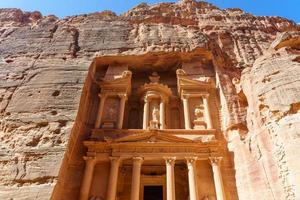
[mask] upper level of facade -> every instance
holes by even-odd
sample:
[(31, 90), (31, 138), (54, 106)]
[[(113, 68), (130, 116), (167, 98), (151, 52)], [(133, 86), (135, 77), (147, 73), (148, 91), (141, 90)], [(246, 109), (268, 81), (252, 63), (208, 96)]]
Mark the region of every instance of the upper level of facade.
[(102, 78), (97, 78), (99, 104), (97, 114), (95, 125), (95, 129), (109, 130), (116, 129), (122, 130), (126, 129), (161, 130), (171, 129), (175, 131), (180, 129), (195, 130), (212, 130), (219, 129), (219, 107), (214, 68), (212, 63), (206, 60), (193, 62), (179, 63), (175, 63), (168, 65), (159, 64), (154, 59), (151, 68), (151, 64), (147, 63), (150, 67), (145, 67), (133, 66), (128, 63), (110, 63), (106, 65)]

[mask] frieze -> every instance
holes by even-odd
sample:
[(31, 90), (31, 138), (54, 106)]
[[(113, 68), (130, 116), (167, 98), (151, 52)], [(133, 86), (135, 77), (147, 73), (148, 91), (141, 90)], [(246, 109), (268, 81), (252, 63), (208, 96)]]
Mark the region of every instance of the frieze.
[(217, 149), (204, 148), (204, 149), (195, 148), (183, 147), (168, 148), (164, 147), (158, 148), (133, 147), (131, 148), (116, 148), (112, 149), (112, 153), (211, 153), (218, 152)]

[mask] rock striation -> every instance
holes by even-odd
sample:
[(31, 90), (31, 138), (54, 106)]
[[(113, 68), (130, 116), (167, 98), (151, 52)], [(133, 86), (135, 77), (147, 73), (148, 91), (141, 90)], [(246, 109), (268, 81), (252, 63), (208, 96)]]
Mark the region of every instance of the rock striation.
[(228, 146), (234, 155), (235, 177), (239, 199), (300, 199), (300, 170), (297, 151), (299, 145), (300, 115), (300, 27), (292, 21), (279, 17), (257, 17), (238, 9), (220, 9), (209, 3), (190, 0), (183, 0), (176, 3), (164, 3), (153, 5), (141, 4), (119, 16), (109, 11), (73, 16), (62, 19), (52, 16), (43, 16), (38, 12), (24, 12), (18, 9), (0, 9), (0, 161), (0, 199), (45, 199), (56, 198), (59, 191), (53, 188), (57, 185), (60, 167), (69, 167), (63, 159), (65, 153), (69, 155), (69, 146), (75, 143), (70, 137), (72, 128), (77, 115), (80, 98), (92, 59), (99, 56), (143, 55), (148, 53), (171, 52), (192, 52), (201, 49), (209, 50), (214, 64), (220, 92), (222, 128), (228, 141)]

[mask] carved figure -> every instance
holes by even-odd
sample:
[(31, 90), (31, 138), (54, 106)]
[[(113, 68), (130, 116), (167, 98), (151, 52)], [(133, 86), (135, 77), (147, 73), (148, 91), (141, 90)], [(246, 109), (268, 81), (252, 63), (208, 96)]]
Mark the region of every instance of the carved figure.
[(242, 91), (242, 87), (240, 81), (240, 79), (236, 77), (235, 76), (232, 80), (233, 85), (235, 86), (236, 92), (236, 93), (240, 93)]
[(194, 111), (195, 119), (196, 120), (202, 120), (204, 115), (203, 112), (203, 108), (199, 106), (197, 106)]
[(150, 127), (148, 128), (153, 129), (159, 129), (159, 110), (155, 105), (152, 111), (152, 120), (150, 122)]
[(113, 120), (116, 113), (116, 108), (115, 107), (111, 107), (108, 112), (108, 116), (110, 120)]
[(194, 129), (206, 129), (206, 123), (204, 119), (203, 106), (197, 106), (194, 111)]
[(159, 109), (156, 107), (154, 107), (152, 113), (152, 121), (156, 122), (159, 121)]

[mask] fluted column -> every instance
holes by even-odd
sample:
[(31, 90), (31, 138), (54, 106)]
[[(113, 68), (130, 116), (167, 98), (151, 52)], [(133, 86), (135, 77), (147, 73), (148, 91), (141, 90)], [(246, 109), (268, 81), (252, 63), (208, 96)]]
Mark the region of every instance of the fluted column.
[(90, 189), (93, 177), (94, 168), (96, 163), (96, 159), (93, 157), (84, 157), (84, 159), (86, 163), (85, 168), (84, 175), (81, 187), (80, 194), (80, 200), (88, 200)]
[(189, 104), (188, 100), (189, 96), (187, 95), (183, 95), (182, 99), (183, 101), (184, 113), (185, 129), (191, 129), (190, 115), (189, 108)]
[(107, 192), (107, 196), (106, 200), (116, 200), (117, 186), (118, 176), (119, 168), (121, 160), (120, 157), (110, 157), (110, 172), (108, 185)]
[(207, 125), (207, 129), (211, 129), (213, 128), (212, 125), (212, 121), (211, 119), (209, 105), (208, 100), (209, 96), (208, 95), (204, 95), (203, 97), (203, 101), (205, 112), (205, 118)]
[(166, 125), (165, 120), (165, 102), (162, 98), (160, 104), (160, 129), (165, 129), (165, 123)]
[(166, 175), (167, 183), (166, 181), (167, 189), (167, 200), (175, 200), (175, 174), (174, 169), (176, 158), (177, 157), (167, 157), (165, 158), (164, 158), (166, 162)]
[(188, 157), (187, 159), (186, 157), (188, 172), (188, 176), (189, 188), (189, 192), (190, 200), (198, 200), (197, 187), (196, 178), (196, 169), (195, 165), (196, 163), (197, 157)]
[(212, 157), (208, 159), (210, 159), (210, 162), (212, 166), (214, 180), (216, 193), (217, 199), (218, 200), (226, 200), (226, 196), (225, 195), (223, 183), (221, 173), (220, 166), (222, 159), (222, 157)]
[(139, 200), (140, 192), (140, 184), (141, 168), (143, 160), (143, 158), (139, 157), (134, 157), (133, 160), (133, 167), (132, 176), (131, 193), (131, 200)]
[(144, 102), (144, 106), (143, 121), (143, 129), (147, 129), (148, 127), (149, 119), (148, 121), (149, 115), (149, 102), (146, 96)]
[(118, 127), (116, 128), (121, 129), (122, 129), (123, 125), (124, 114), (125, 110), (125, 104), (127, 99), (127, 95), (125, 94), (121, 94), (119, 95), (120, 99), (120, 110), (119, 108), (120, 115), (119, 113)]
[(100, 102), (99, 106), (98, 111), (97, 119), (95, 124), (95, 128), (100, 128), (101, 124), (102, 117), (104, 108), (104, 104), (107, 97), (107, 95), (105, 94), (99, 94)]

